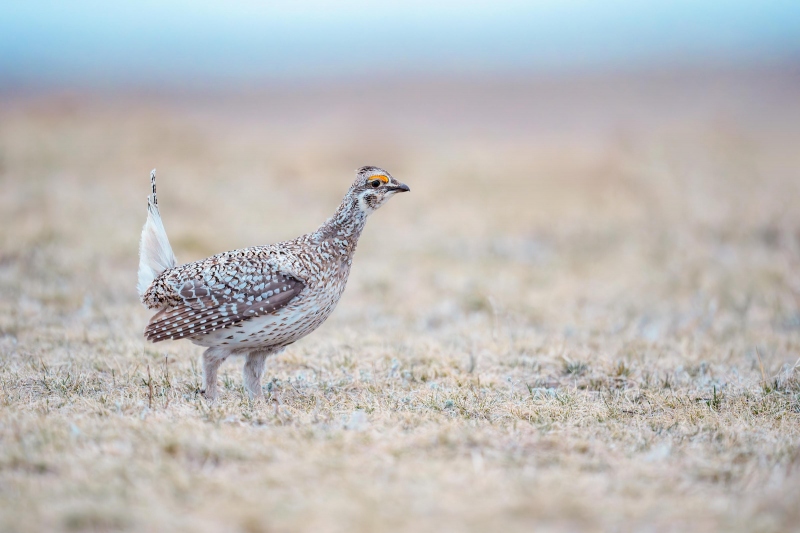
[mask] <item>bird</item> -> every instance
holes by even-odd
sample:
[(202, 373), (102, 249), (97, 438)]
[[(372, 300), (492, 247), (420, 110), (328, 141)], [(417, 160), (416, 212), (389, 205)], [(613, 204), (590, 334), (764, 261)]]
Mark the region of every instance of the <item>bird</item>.
[(178, 266), (161, 218), (156, 190), (156, 170), (151, 171), (151, 191), (147, 198), (147, 216), (140, 239), (137, 292), (144, 307), (155, 311), (144, 331), (145, 340), (152, 342), (186, 339), (205, 348), (202, 357), (202, 395), (210, 401), (218, 399), (217, 375), (220, 365), (231, 356), (244, 356), (243, 381), (249, 397), (254, 400), (262, 396), (261, 379), (264, 372), (266, 359), (315, 330), (331, 315), (345, 288), (358, 242), (368, 217), (395, 195), (411, 189), (382, 169), (374, 166), (363, 166), (356, 171), (356, 177), (334, 214), (314, 231), (288, 241), (233, 250)]

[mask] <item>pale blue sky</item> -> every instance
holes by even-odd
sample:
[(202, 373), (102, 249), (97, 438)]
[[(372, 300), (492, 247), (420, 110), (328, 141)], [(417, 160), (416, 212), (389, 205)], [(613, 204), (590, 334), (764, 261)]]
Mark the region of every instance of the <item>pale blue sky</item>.
[(437, 72), (451, 73), (565, 71), (712, 61), (746, 63), (800, 58), (800, 1), (650, 1), (610, 0), (599, 2), (566, 1), (386, 2), (346, 1), (264, 2), (158, 1), (116, 2), (36, 0), (24, 1), (4, 0), (0, 5), (0, 83), (45, 83), (90, 84), (255, 81), (273, 78)]

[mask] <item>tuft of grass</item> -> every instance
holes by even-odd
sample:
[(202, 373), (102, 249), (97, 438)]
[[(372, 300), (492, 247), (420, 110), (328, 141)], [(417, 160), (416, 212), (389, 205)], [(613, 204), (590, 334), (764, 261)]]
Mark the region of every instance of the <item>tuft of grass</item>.
[(565, 361), (563, 367), (563, 373), (567, 375), (580, 376), (584, 375), (589, 369), (589, 366), (585, 362), (579, 361)]

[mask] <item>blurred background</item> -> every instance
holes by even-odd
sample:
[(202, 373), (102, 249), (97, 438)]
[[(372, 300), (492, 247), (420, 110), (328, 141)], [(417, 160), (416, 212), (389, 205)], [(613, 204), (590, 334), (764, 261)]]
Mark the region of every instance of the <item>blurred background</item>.
[[(74, 263), (103, 275), (132, 280), (148, 170), (158, 166), (167, 226), (180, 259), (195, 259), (230, 248), (291, 238), (314, 227), (332, 212), (359, 165), (382, 165), (415, 190), (378, 217), (380, 227), (364, 235), (365, 269), (358, 278), (373, 286), (404, 287), (388, 282), (398, 276), (418, 285), (422, 309), (493, 299), (539, 320), (553, 310), (541, 300), (556, 287), (587, 291), (593, 276), (599, 276), (598, 290), (611, 290), (611, 281), (653, 283), (674, 298), (664, 260), (678, 260), (690, 241), (701, 265), (722, 245), (764, 242), (778, 252), (796, 241), (800, 72), (800, 6), (794, 2), (613, 1), (609, 2), (341, 2), (332, 7), (328, 2), (142, 2), (111, 7), (101, 2), (5, 2), (0, 9), (0, 169), (4, 257), (51, 251), (36, 284), (60, 268), (80, 286)], [(397, 255), (406, 275), (379, 268), (381, 254)], [(77, 293), (107, 298), (90, 275)], [(708, 300), (697, 283), (681, 278), (688, 298)], [(779, 320), (793, 320), (795, 303), (786, 300)], [(497, 285), (485, 286), (486, 272), (506, 272)], [(136, 296), (128, 290), (114, 294), (130, 303)], [(633, 307), (665, 305), (658, 297)]]
[(225, 7), (213, 2), (146, 2), (110, 8), (102, 2), (79, 1), (66, 5), (59, 1), (9, 2), (3, 8), (0, 60), (4, 86), (149, 88), (258, 85), (271, 82), (301, 80), (320, 83), (324, 79), (393, 80), (414, 75), (502, 77), (608, 71), (633, 68), (662, 69), (678, 66), (742, 66), (795, 60), (800, 43), (797, 26), (800, 9), (793, 1), (748, 2), (737, 0), (726, 2), (657, 1), (644, 4), (627, 0), (604, 2), (556, 1), (389, 2), (343, 1), (333, 6), (327, 2), (235, 2)]
[[(564, 529), (661, 529), (684, 523), (697, 529), (781, 531), (797, 528), (800, 294), (800, 1), (476, 1), (122, 2), (0, 1), (0, 488), (0, 529), (139, 530), (223, 530), (252, 514), (240, 530), (317, 528), (374, 531), (377, 524), (437, 519), (446, 529), (528, 529), (530, 518), (547, 517)], [(198, 396), (197, 347), (179, 342), (145, 346), (140, 334), (149, 317), (135, 295), (138, 243), (152, 168), (157, 167), (161, 212), (179, 262), (232, 249), (294, 238), (330, 217), (361, 165), (380, 165), (412, 188), (372, 216), (361, 239), (347, 290), (331, 320), (267, 365), (279, 404), (249, 405), (239, 391), (239, 364), (223, 366), (224, 402), (210, 409)], [(343, 425), (354, 409), (367, 409), (368, 432), (351, 432)], [(150, 368), (164, 383), (154, 403)]]

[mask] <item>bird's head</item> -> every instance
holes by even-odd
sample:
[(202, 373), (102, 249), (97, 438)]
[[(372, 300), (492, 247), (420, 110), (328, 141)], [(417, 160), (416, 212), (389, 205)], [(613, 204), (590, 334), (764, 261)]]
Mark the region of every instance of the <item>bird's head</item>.
[(348, 194), (356, 199), (359, 210), (368, 215), (376, 210), (397, 193), (410, 191), (409, 187), (393, 178), (388, 172), (380, 168), (372, 166), (365, 166), (357, 170), (357, 176)]

